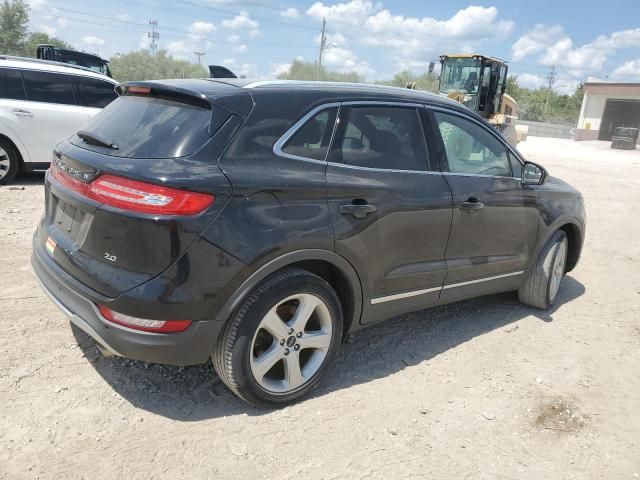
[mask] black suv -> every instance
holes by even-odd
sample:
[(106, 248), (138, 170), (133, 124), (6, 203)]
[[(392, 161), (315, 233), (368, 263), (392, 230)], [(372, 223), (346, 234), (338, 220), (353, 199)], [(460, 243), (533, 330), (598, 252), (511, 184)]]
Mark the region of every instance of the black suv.
[(184, 80), (128, 83), (118, 87), (121, 96), (74, 135), (56, 146), (46, 180), (46, 210), (33, 240), (33, 267), (45, 290), (74, 323), (95, 339), (103, 352), (153, 362), (183, 365), (205, 363), (211, 355), (216, 370), (231, 390), (250, 403), (263, 406), (288, 404), (314, 389), (331, 364), (344, 336), (364, 326), (399, 314), (480, 295), (517, 290), (523, 303), (547, 309), (553, 302), (564, 274), (575, 267), (583, 244), (585, 216), (581, 194), (565, 183), (549, 176), (543, 168), (524, 160), (493, 127), (461, 105), (428, 93), (384, 87), (327, 83)]

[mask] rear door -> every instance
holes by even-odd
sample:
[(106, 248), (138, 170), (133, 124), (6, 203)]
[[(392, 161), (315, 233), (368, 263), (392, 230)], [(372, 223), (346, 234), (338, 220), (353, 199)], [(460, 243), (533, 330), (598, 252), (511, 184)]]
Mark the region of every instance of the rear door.
[(31, 70), (23, 70), (22, 74), (26, 95), (26, 101), (17, 102), (13, 110), (16, 132), (22, 140), (28, 146), (31, 162), (46, 163), (51, 161), (53, 147), (61, 139), (69, 136), (89, 120), (89, 113), (86, 108), (77, 105), (73, 85), (73, 76), (64, 74)]
[(330, 153), (327, 171), (328, 198), (336, 240), (335, 249), (357, 268), (365, 294), (363, 323), (372, 321), (435, 304), (446, 273), (444, 255), (451, 219), (451, 192), (437, 165), (430, 139), (425, 138), (425, 110), (418, 104), (344, 103), (341, 108), (339, 127)]
[[(462, 114), (435, 110), (434, 114), (443, 149), (443, 169), (453, 194), (453, 216), (450, 236), (446, 251), (447, 275), (440, 302), (448, 302), (477, 295), (517, 288), (521, 282), (536, 240), (538, 224), (538, 214), (535, 197), (522, 188), (520, 177), (521, 166), (509, 148), (491, 128)], [(515, 162), (512, 169), (511, 160)]]

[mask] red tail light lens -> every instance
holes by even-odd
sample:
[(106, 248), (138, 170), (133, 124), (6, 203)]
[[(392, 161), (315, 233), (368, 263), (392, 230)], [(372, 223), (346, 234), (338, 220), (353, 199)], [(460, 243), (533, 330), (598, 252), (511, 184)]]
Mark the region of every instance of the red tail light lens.
[(97, 178), (90, 183), (85, 183), (61, 170), (58, 166), (52, 163), (51, 172), (56, 180), (72, 190), (96, 201), (114, 207), (135, 212), (160, 215), (180, 215), (185, 216), (198, 214), (213, 204), (216, 196), (197, 192), (193, 192), (161, 186), (110, 175), (103, 175)]
[(193, 215), (201, 212), (213, 203), (216, 198), (212, 195), (187, 191), (140, 182), (109, 175), (104, 175), (99, 177), (90, 184), (87, 194), (88, 197), (105, 204), (122, 209), (144, 213), (164, 215)]
[(157, 320), (144, 319), (127, 315), (113, 311), (102, 305), (97, 305), (101, 314), (106, 320), (132, 329), (149, 332), (166, 333), (173, 333), (185, 331), (191, 324), (192, 320), (169, 320), (165, 321)]

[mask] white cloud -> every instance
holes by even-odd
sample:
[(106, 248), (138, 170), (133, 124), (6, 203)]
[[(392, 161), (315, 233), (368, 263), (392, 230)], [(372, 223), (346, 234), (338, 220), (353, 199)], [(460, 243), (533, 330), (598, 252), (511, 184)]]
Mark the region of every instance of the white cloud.
[(291, 63), (271, 63), (271, 67), (272, 69), (268, 76), (271, 78), (276, 78), (280, 75), (287, 73), (289, 71), (291, 67)]
[(39, 28), (39, 30), (45, 33), (50, 36), (55, 36), (57, 32), (57, 28), (46, 25), (40, 25)]
[(139, 44), (139, 48), (142, 49), (149, 49), (150, 47), (151, 42), (146, 33), (143, 33)]
[(61, 28), (65, 28), (68, 24), (68, 20), (64, 18), (58, 18), (56, 21), (57, 25)]
[(196, 21), (189, 26), (188, 29), (194, 37), (197, 37), (209, 34), (216, 30), (216, 27), (212, 23), (200, 21)]
[(249, 14), (245, 11), (241, 11), (237, 16), (230, 20), (224, 20), (220, 23), (224, 28), (235, 29), (257, 29), (259, 26), (258, 22), (250, 18)]
[(233, 52), (241, 54), (247, 53), (248, 49), (247, 45), (243, 44), (241, 44), (232, 48)]
[(564, 31), (560, 25), (547, 26), (542, 24), (536, 24), (530, 32), (520, 37), (512, 46), (512, 57), (514, 61), (519, 61), (532, 54), (538, 53), (544, 50), (550, 45), (556, 42), (564, 36)]
[(518, 84), (522, 87), (533, 89), (535, 89), (546, 85), (546, 81), (542, 76), (526, 73), (517, 75), (518, 79)]
[(239, 43), (241, 39), (240, 38), (239, 36), (234, 34), (235, 35), (231, 35), (226, 38), (227, 41), (233, 43)]
[(494, 7), (469, 6), (460, 10), (448, 19), (439, 19), (428, 17), (409, 17), (401, 15), (395, 15), (389, 10), (384, 8), (382, 3), (375, 3), (369, 0), (353, 0), (329, 6), (317, 0), (305, 13), (319, 20), (326, 17), (333, 30), (341, 33), (352, 42), (380, 49), (393, 59), (394, 64), (388, 65), (391, 71), (401, 66), (414, 65), (428, 65), (429, 60), (446, 51), (466, 51), (481, 49), (484, 41), (504, 39), (510, 35), (514, 25), (512, 21), (499, 18), (498, 10)]
[(630, 60), (625, 62), (614, 70), (610, 76), (615, 79), (619, 79), (629, 81), (631, 80), (640, 81), (640, 58), (635, 60)]
[[(342, 73), (349, 72), (355, 72), (363, 76), (370, 76), (374, 74), (375, 70), (371, 68), (368, 62), (360, 60), (356, 54), (347, 46), (347, 39), (343, 34), (339, 33), (327, 35), (327, 45), (323, 55), (323, 63), (331, 69)], [(317, 36), (316, 43), (319, 43), (321, 37)]]
[(512, 47), (512, 56), (514, 61), (518, 61), (530, 56), (538, 54), (536, 61), (540, 64), (547, 66), (557, 65), (567, 69), (573, 77), (584, 77), (587, 73), (601, 70), (610, 55), (621, 49), (632, 48), (640, 44), (640, 28), (615, 32), (608, 36), (600, 35), (591, 42), (580, 46), (575, 46), (573, 40), (566, 34), (561, 26), (557, 25), (549, 26), (538, 24), (529, 32), (521, 36)]
[(174, 41), (167, 44), (166, 49), (171, 56), (181, 59), (187, 60), (194, 51), (193, 45), (191, 43), (184, 40)]
[(259, 29), (254, 29), (249, 31), (249, 37), (253, 38), (261, 36), (261, 33)]
[(300, 13), (298, 9), (291, 7), (280, 12), (280, 16), (284, 18), (291, 19), (295, 19), (299, 17)]
[(254, 78), (261, 77), (258, 73), (258, 69), (257, 65), (248, 63), (243, 63), (239, 62), (234, 58), (226, 58), (222, 60), (221, 66), (222, 65), (228, 68), (239, 77)]
[(94, 36), (85, 36), (82, 38), (82, 42), (87, 45), (92, 47), (101, 46), (105, 44), (107, 42), (101, 38)]
[(132, 17), (130, 15), (126, 14), (119, 14), (115, 16), (117, 17), (116, 18), (122, 21), (131, 21), (132, 19)]

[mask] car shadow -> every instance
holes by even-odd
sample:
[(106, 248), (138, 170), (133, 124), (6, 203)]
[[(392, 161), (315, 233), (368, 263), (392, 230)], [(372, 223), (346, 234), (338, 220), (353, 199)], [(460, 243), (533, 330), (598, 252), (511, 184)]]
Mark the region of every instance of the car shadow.
[(10, 184), (6, 186), (0, 187), (1, 188), (17, 188), (25, 186), (36, 185), (42, 185), (44, 181), (45, 172), (20, 172)]
[[(556, 311), (585, 293), (584, 285), (568, 275), (564, 280), (553, 308), (545, 312), (519, 304), (516, 293), (491, 295), (399, 316), (350, 335), (343, 346), (335, 366), (312, 396), (319, 397), (331, 392), (391, 375), (407, 367), (425, 362), (478, 336), (507, 326), (531, 315), (545, 322), (551, 322)], [(179, 421), (193, 421), (240, 414), (261, 415), (271, 411), (251, 407), (233, 395), (218, 378), (210, 362), (202, 366), (178, 367), (154, 364), (115, 357), (102, 357), (91, 338), (72, 324), (72, 331), (80, 348), (91, 364), (116, 392), (136, 407)]]

